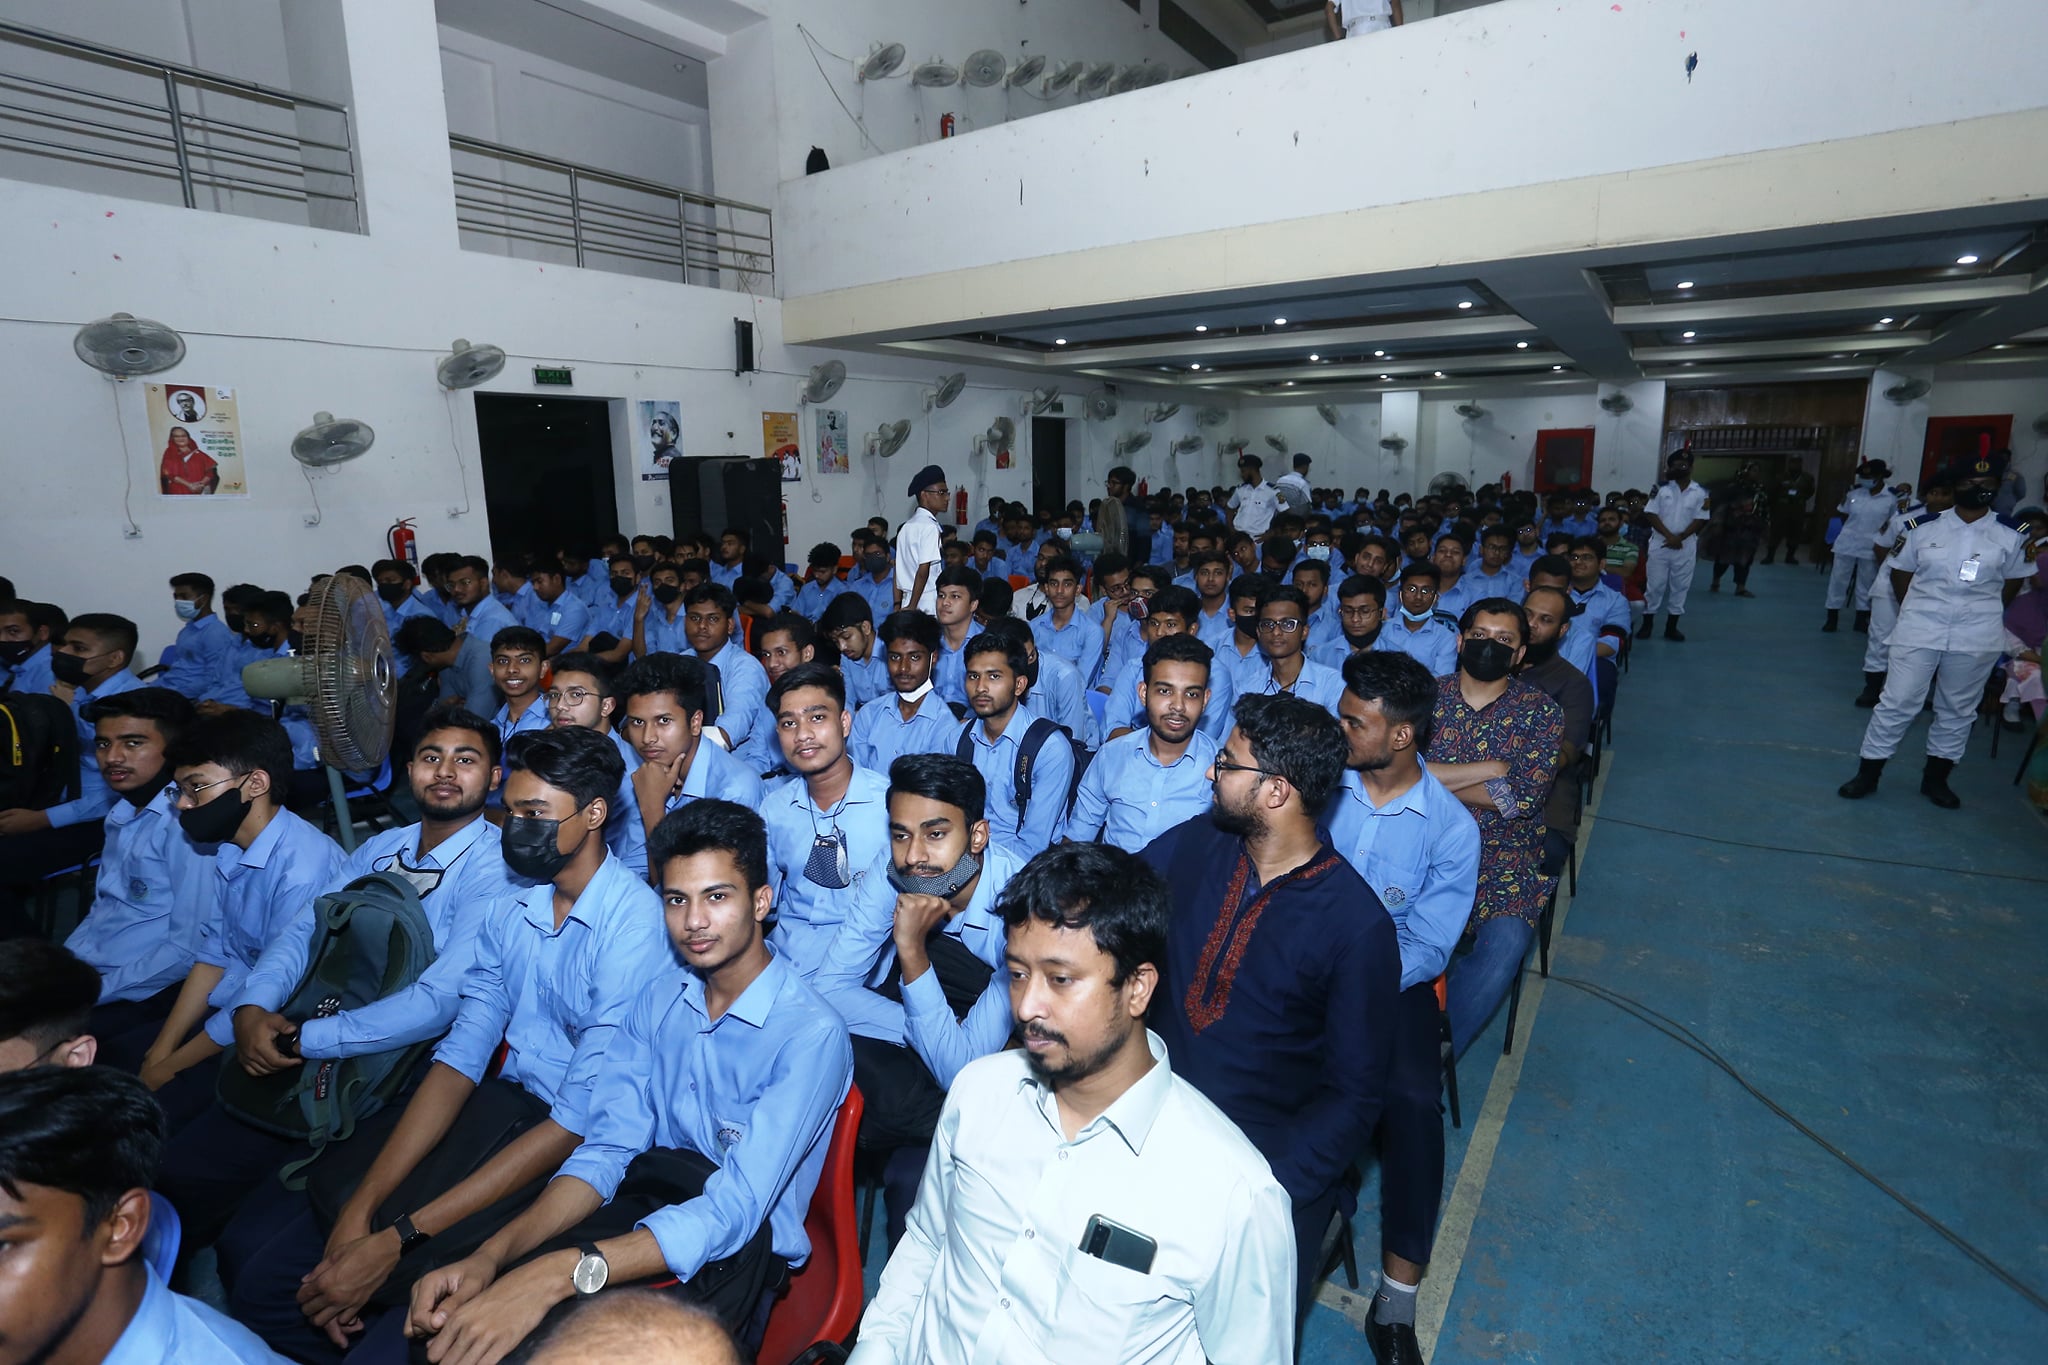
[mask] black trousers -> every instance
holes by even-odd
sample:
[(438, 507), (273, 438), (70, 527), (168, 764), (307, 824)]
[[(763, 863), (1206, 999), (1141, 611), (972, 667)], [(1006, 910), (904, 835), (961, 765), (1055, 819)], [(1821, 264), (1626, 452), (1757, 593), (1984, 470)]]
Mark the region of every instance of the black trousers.
[(89, 1028), (98, 1043), (97, 1059), (100, 1064), (131, 1073), (139, 1070), (141, 1061), (160, 1033), (185, 983), (180, 979), (144, 1000), (104, 1002), (92, 1010)]
[[(301, 1312), (296, 1298), (303, 1278), (320, 1263), (338, 1215), (399, 1122), (402, 1110), (392, 1106), (371, 1117), (347, 1143), (340, 1144), (313, 1166), (307, 1190), (292, 1193), (276, 1182), (265, 1182), (244, 1203), (217, 1242), (222, 1281), (230, 1287), (229, 1313), (257, 1333), (275, 1350), (302, 1362), (339, 1362), (343, 1356)], [(372, 1230), (387, 1228), (398, 1216), (415, 1211), (467, 1178), (522, 1134), (547, 1119), (548, 1105), (513, 1082), (493, 1078), (482, 1083), (459, 1111), (451, 1128), (371, 1217)], [(401, 1258), (396, 1269), (365, 1305), (363, 1318), (407, 1304), (414, 1283), (430, 1271), (468, 1256), (537, 1198), (549, 1178), (545, 1176), (457, 1222)]]
[(1381, 1251), (1421, 1264), (1429, 1262), (1441, 1199), (1445, 1162), (1442, 1103), (1441, 1027), (1433, 983), (1423, 982), (1404, 990), (1399, 997), (1391, 1068), (1376, 1137), (1381, 1163)]

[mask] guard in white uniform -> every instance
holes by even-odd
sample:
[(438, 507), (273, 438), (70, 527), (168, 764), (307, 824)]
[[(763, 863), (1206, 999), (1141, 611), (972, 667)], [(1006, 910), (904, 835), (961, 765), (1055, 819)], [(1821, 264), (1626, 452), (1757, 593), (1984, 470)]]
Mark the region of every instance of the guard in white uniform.
[(1838, 790), (1843, 798), (1858, 799), (1875, 791), (1886, 760), (1894, 753), (1933, 685), (1934, 719), (1929, 730), (1921, 792), (1945, 810), (1961, 805), (1946, 780), (1963, 751), (1989, 675), (2003, 648), (2003, 609), (2032, 571), (2025, 559), (2025, 528), (1991, 512), (2007, 458), (2002, 452), (1965, 457), (1949, 466), (1956, 504), (1950, 511), (1925, 514), (1908, 528), (1903, 544), (1889, 562), (1893, 587), (1900, 595), (1899, 616), (1891, 634), (1888, 676), (1863, 740), (1858, 773)]
[(1871, 610), (1864, 664), (1865, 687), (1855, 700), (1855, 706), (1868, 709), (1876, 705), (1882, 693), (1888, 667), (1889, 639), (1897, 617), (1898, 600), (1885, 567), (1887, 555), (1896, 555), (1911, 524), (1930, 512), (1939, 513), (1953, 505), (1952, 490), (1945, 484), (1931, 479), (1923, 493), (1924, 503), (1903, 492), (1899, 496), (1900, 508), (1888, 522), (1878, 549), (1876, 577), (1871, 590)]
[(1678, 629), (1678, 618), (1683, 615), (1696, 565), (1698, 531), (1707, 524), (1710, 507), (1708, 490), (1692, 481), (1693, 458), (1689, 449), (1680, 449), (1666, 459), (1667, 480), (1658, 487), (1646, 507), (1653, 532), (1648, 552), (1642, 622), (1636, 638), (1650, 638), (1659, 606), (1668, 609), (1664, 638), (1681, 642), (1686, 638)]
[(1857, 470), (1857, 481), (1836, 510), (1845, 518), (1833, 548), (1834, 559), (1826, 596), (1827, 615), (1822, 631), (1832, 633), (1839, 629), (1839, 613), (1854, 592), (1857, 630), (1869, 628), (1872, 585), (1876, 575), (1877, 547), (1883, 540), (1885, 528), (1897, 509), (1895, 496), (1884, 487), (1890, 472), (1884, 461), (1873, 460), (1864, 462)]
[(1229, 497), (1228, 506), (1232, 511), (1231, 526), (1259, 540), (1267, 534), (1274, 516), (1280, 509), (1280, 496), (1275, 487), (1263, 479), (1263, 460), (1259, 457), (1248, 453), (1239, 455), (1238, 467), (1242, 483)]

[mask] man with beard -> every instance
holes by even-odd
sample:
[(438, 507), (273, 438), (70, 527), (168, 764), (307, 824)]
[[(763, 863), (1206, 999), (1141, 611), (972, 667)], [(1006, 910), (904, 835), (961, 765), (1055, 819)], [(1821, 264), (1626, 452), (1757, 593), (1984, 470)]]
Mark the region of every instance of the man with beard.
[[(1147, 647), (1142, 662), (1142, 704), (1146, 725), (1105, 744), (1083, 775), (1063, 836), (1070, 841), (1103, 841), (1135, 853), (1163, 831), (1205, 811), (1210, 801), (1206, 774), (1216, 751), (1215, 742), (1198, 729), (1208, 701), (1213, 654), (1207, 645), (1183, 631), (1158, 638)], [(1147, 616), (1148, 629), (1158, 619)], [(1186, 589), (1164, 589), (1181, 595)]]
[(1306, 1312), (1348, 1168), (1372, 1138), (1388, 1083), (1399, 1014), (1401, 959), (1394, 925), (1371, 887), (1319, 834), (1316, 822), (1342, 772), (1347, 745), (1335, 715), (1304, 698), (1282, 694), (1240, 697), (1234, 728), (1210, 767), (1212, 810), (1164, 833), (1139, 855), (1166, 879), (1174, 903), (1164, 969), (1151, 1020), (1186, 1077), (1240, 1127), (1269, 1162), (1292, 1202), (1298, 1312)]
[[(1558, 770), (1561, 778), (1572, 770), (1589, 743), (1596, 707), (1594, 692), (1585, 674), (1561, 653), (1563, 642), (1587, 623), (1573, 618), (1579, 610), (1564, 589), (1546, 586), (1530, 590), (1523, 603), (1529, 626), (1529, 642), (1516, 677), (1537, 687), (1558, 704), (1564, 715)], [(1545, 812), (1546, 832), (1541, 872), (1552, 877), (1564, 870), (1578, 827), (1574, 779), (1556, 780)]]
[(1134, 856), (1100, 844), (1065, 844), (1037, 856), (1009, 882), (1002, 899), (1009, 1008), (1022, 1047), (972, 1061), (956, 1076), (941, 1113), (915, 1208), (862, 1322), (853, 1365), (935, 1365), (966, 1360), (1024, 1358), (1088, 1362), (1209, 1360), (1224, 1365), (1285, 1360), (1293, 1341), (1288, 1275), (1293, 1257), (1286, 1196), (1261, 1156), (1198, 1089), (1173, 1073), (1165, 1045), (1143, 1027), (1166, 961), (1170, 900), (1158, 877)]
[(1346, 662), (1339, 718), (1347, 744), (1346, 773), (1326, 818), (1331, 843), (1373, 889), (1394, 920), (1401, 958), (1401, 987), (1391, 1068), (1377, 1137), (1381, 1160), (1382, 1277), (1366, 1332), (1381, 1365), (1420, 1365), (1422, 1357), (1414, 1330), (1417, 1293), (1431, 1250), (1444, 1173), (1440, 1011), (1434, 990), (1470, 915), (1479, 862), (1479, 829), (1465, 808), (1420, 763), (1419, 753), (1429, 742), (1437, 685), (1420, 663), (1396, 652), (1362, 652)]

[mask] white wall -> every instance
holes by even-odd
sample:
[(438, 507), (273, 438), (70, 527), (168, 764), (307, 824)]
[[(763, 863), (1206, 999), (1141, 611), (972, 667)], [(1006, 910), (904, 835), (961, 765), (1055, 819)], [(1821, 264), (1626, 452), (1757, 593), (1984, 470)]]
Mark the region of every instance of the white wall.
[[(1884, 22), (1872, 23), (1869, 0), (1678, 0), (1620, 5), (1509, 0), (1357, 41), (1329, 44), (1006, 125), (949, 145), (923, 145), (783, 185), (777, 235), (790, 246), (785, 297), (1151, 239), (1723, 157), (2039, 107), (2035, 54), (2048, 42), (2048, 7), (2035, 0), (1978, 0), (1965, 23), (1951, 6), (1884, 5)], [(1926, 81), (1927, 70), (1970, 70), (1969, 81)], [(1689, 82), (1683, 63), (1696, 50), (1701, 66)], [(1552, 225), (1560, 235), (1590, 230), (1576, 222)]]

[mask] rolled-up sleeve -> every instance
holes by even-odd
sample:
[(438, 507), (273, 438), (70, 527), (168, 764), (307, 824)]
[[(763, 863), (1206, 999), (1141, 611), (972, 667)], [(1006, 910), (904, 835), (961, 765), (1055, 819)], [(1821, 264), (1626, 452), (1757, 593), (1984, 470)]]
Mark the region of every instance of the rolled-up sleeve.
[(500, 918), (518, 913), (516, 896), (506, 898), (501, 916), (488, 916), (477, 937), (471, 963), (463, 977), (455, 1020), (434, 1054), (435, 1060), (456, 1070), (475, 1083), (481, 1081), (500, 1042), (504, 1039), (511, 1012), (511, 997), (505, 983)]

